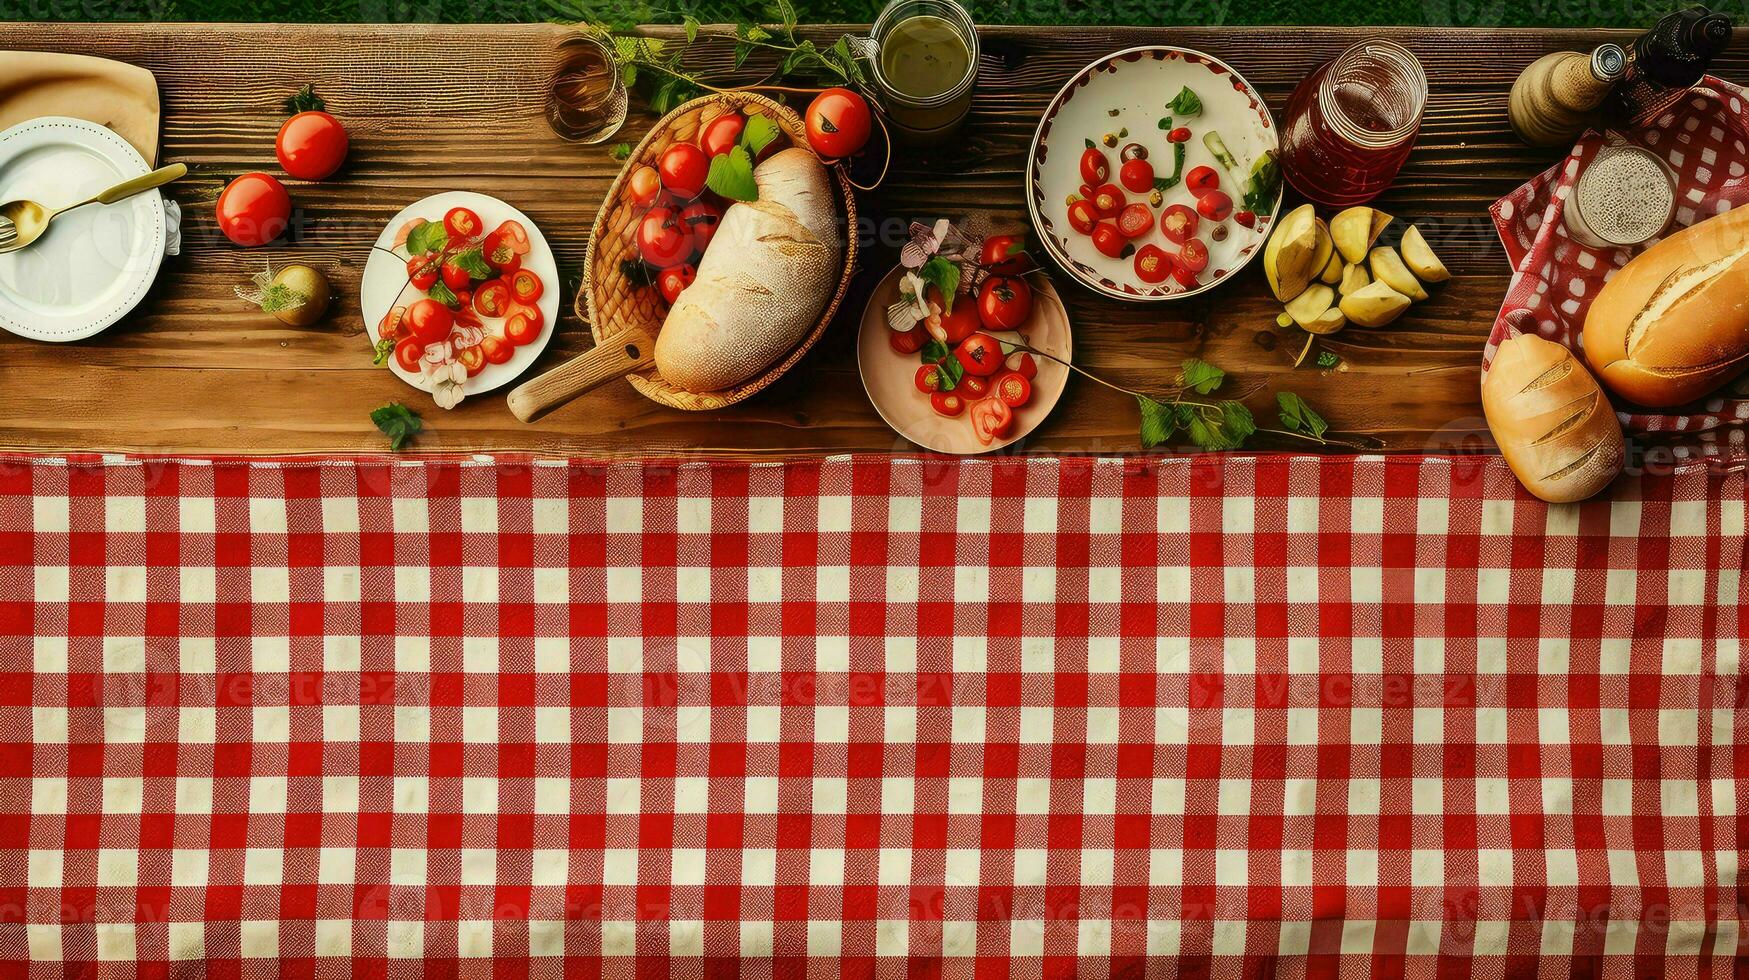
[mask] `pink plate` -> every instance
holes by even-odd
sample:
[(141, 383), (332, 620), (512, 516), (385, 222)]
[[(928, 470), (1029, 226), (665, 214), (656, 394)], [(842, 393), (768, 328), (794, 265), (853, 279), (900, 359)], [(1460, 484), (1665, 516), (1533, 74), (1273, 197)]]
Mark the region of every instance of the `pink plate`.
[[(862, 317), (858, 340), (859, 371), (870, 400), (885, 422), (907, 441), (936, 452), (967, 455), (999, 450), (1027, 436), (1049, 415), (1064, 390), (1070, 370), (1063, 364), (1035, 356), (1038, 365), (1031, 402), (1016, 410), (1016, 422), (1012, 435), (984, 446), (975, 438), (968, 412), (952, 419), (937, 415), (928, 396), (918, 392), (913, 379), (921, 362), (917, 354), (903, 355), (891, 348), (885, 310), (898, 300), (902, 268), (896, 268), (875, 287)], [(1048, 276), (1035, 272), (1027, 277), (1034, 290), (1034, 312), (1022, 333), (1031, 346), (1067, 361), (1071, 359), (1070, 326), (1066, 311)]]

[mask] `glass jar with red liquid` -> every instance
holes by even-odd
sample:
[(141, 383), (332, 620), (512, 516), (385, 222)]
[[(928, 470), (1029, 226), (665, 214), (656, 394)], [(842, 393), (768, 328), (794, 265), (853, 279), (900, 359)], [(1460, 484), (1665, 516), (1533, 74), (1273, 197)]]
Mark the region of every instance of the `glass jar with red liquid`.
[(1423, 68), (1411, 52), (1390, 40), (1374, 39), (1360, 42), (1304, 79), (1289, 98), (1282, 130), (1281, 172), (1308, 199), (1332, 207), (1353, 206), (1374, 198), (1391, 184), (1414, 145), (1429, 90)]

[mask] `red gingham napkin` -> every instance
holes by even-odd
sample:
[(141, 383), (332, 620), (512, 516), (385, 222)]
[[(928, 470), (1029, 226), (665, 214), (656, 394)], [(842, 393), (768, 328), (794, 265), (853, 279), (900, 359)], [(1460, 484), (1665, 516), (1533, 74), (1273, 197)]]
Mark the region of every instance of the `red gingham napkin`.
[(1743, 951), (1741, 865), (1749, 768), (1740, 661), (1745, 612), (1745, 476), (1689, 469), (1616, 481), (1612, 500), (1553, 507), (1528, 498), (1499, 459), (1198, 456), (1192, 459), (843, 460), (760, 466), (489, 462), (0, 462), (0, 977), (977, 977), (1730, 977)]
[[(1484, 377), (1497, 346), (1514, 332), (1538, 334), (1582, 354), (1582, 331), (1588, 307), (1609, 277), (1642, 249), (1596, 249), (1571, 239), (1563, 222), (1566, 197), (1589, 161), (1611, 141), (1635, 143), (1662, 155), (1679, 178), (1673, 232), (1724, 212), (1749, 200), (1749, 116), (1744, 89), (1708, 75), (1685, 100), (1643, 129), (1606, 134), (1588, 131), (1565, 159), (1498, 202), (1492, 208), (1495, 225), (1515, 272), (1483, 356)], [(1698, 403), (1669, 413), (1630, 409), (1617, 412), (1627, 430), (1672, 435), (1678, 457), (1700, 456), (1720, 465), (1740, 465), (1749, 460), (1743, 429), (1749, 413), (1749, 390), (1741, 379)]]

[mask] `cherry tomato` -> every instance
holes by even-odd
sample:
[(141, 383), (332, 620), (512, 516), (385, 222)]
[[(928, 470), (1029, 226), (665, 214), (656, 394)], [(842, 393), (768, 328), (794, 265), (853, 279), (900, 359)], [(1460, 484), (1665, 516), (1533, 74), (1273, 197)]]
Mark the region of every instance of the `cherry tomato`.
[(994, 273), (1016, 275), (1026, 271), (1030, 263), (1025, 247), (1026, 239), (1021, 235), (994, 235), (986, 238), (983, 244), (979, 263)]
[(658, 278), (658, 288), (665, 301), (671, 305), (675, 303), (684, 289), (696, 279), (696, 267), (688, 263), (663, 270)]
[(1167, 135), (1168, 143), (1187, 143), (1191, 137), (1191, 131), (1186, 127), (1179, 127), (1172, 129)]
[(246, 247), (260, 246), (276, 239), (289, 227), (291, 211), (290, 197), (283, 185), (272, 176), (264, 173), (248, 173), (235, 178), (218, 197), (216, 205), (216, 218), (220, 230), (235, 244)]
[(1032, 386), (1027, 378), (1016, 372), (1005, 372), (994, 382), (993, 391), (996, 397), (1011, 408), (1023, 407), (1030, 399), (1032, 394)]
[(698, 201), (686, 206), (680, 213), (680, 219), (692, 236), (694, 250), (701, 253), (707, 250), (720, 224), (723, 214), (722, 209), (713, 204), (703, 201)]
[(1233, 218), (1236, 223), (1248, 229), (1255, 228), (1257, 217), (1255, 213), (1249, 210), (1241, 210), (1234, 213)]
[[(938, 324), (931, 325), (926, 322), (929, 332), (938, 339), (951, 346), (959, 343), (978, 330), (979, 318), (976, 305), (967, 298), (957, 298), (952, 311), (939, 313)], [(932, 309), (940, 310), (945, 306), (940, 291), (932, 287), (925, 295)]]
[(276, 139), (275, 152), (281, 166), (288, 175), (299, 179), (317, 181), (327, 178), (337, 171), (345, 160), (349, 147), (349, 141), (345, 129), (335, 117), (321, 110), (296, 113), (283, 124)]
[(1212, 221), (1223, 221), (1232, 213), (1232, 200), (1226, 193), (1216, 190), (1211, 190), (1200, 197), (1197, 203), (1198, 210), (1201, 215)]
[(1192, 168), (1185, 176), (1184, 185), (1192, 194), (1199, 197), (1211, 190), (1216, 189), (1219, 185), (1219, 174), (1214, 168), (1205, 165)]
[(473, 294), (472, 307), (478, 315), (490, 318), (499, 318), (505, 316), (511, 303), (511, 292), (509, 286), (502, 280), (496, 279), (485, 283)]
[(447, 338), (454, 324), (454, 315), (445, 305), (435, 300), (427, 298), (418, 301), (409, 308), (406, 320), (408, 330), (422, 346), (440, 342)]
[(993, 374), (1002, 368), (1004, 359), (999, 342), (994, 338), (984, 333), (975, 333), (970, 336), (956, 349), (955, 354), (968, 374), (986, 377)]
[(1109, 175), (1109, 162), (1104, 153), (1096, 147), (1087, 147), (1080, 158), (1080, 174), (1082, 181), (1086, 184), (1096, 186), (1105, 182)]
[(1198, 215), (1187, 206), (1180, 204), (1174, 204), (1165, 209), (1161, 216), (1160, 222), (1162, 232), (1168, 240), (1181, 245), (1195, 236), (1199, 223)]
[(1184, 243), (1179, 251), (1178, 264), (1192, 272), (1199, 273), (1205, 270), (1209, 264), (1210, 254), (1208, 248), (1200, 239), (1193, 239)]
[(981, 444), (989, 445), (998, 439), (1004, 438), (1011, 429), (1013, 418), (1012, 409), (999, 398), (991, 397), (972, 404), (970, 419), (975, 435)]
[(693, 253), (693, 243), (677, 213), (669, 208), (658, 207), (651, 210), (640, 220), (636, 234), (636, 244), (643, 261), (656, 268), (665, 268), (679, 264), (690, 258)]
[(913, 354), (922, 348), (929, 338), (927, 331), (920, 324), (907, 331), (889, 331), (889, 342), (892, 349), (901, 354)]
[(868, 104), (861, 95), (844, 88), (829, 88), (816, 97), (807, 109), (806, 130), (809, 144), (820, 156), (833, 159), (850, 157), (861, 151), (871, 135), (872, 119)]
[(989, 394), (990, 388), (989, 380), (987, 378), (971, 374), (965, 374), (956, 386), (955, 391), (961, 393), (968, 402), (983, 398)]
[(414, 288), (422, 291), (430, 289), (438, 279), (440, 266), (436, 255), (423, 255), (410, 258), (407, 264), (408, 281)]
[(1005, 366), (1008, 370), (1019, 374), (1029, 380), (1036, 377), (1038, 370), (1036, 362), (1030, 353), (1023, 351), (1015, 351), (1005, 360)]
[(540, 334), (541, 326), (539, 322), (529, 317), (523, 312), (519, 311), (512, 314), (506, 321), (504, 329), (505, 339), (514, 346), (524, 346), (534, 341)]
[(1150, 232), (1154, 225), (1153, 211), (1145, 204), (1136, 203), (1126, 206), (1117, 218), (1117, 229), (1127, 238), (1137, 238)]
[(1175, 263), (1170, 254), (1154, 244), (1150, 243), (1141, 247), (1134, 257), (1134, 267), (1137, 277), (1146, 283), (1157, 284), (1165, 281), (1170, 275)]
[(515, 347), (502, 337), (494, 334), (485, 337), (479, 346), (487, 362), (493, 364), (501, 364), (506, 363), (513, 357)]
[(978, 315), (984, 327), (993, 330), (1014, 330), (1024, 325), (1031, 315), (1033, 304), (1032, 288), (1024, 278), (1008, 276), (992, 276), (983, 283), (979, 290)]
[(943, 380), (940, 368), (937, 364), (924, 364), (919, 367), (914, 376), (914, 385), (921, 392), (928, 394), (934, 393), (940, 390)]
[(521, 268), (506, 279), (512, 294), (516, 301), (522, 303), (534, 303), (544, 294), (544, 284), (538, 275), (530, 269)]
[(486, 235), (482, 245), (482, 255), (488, 266), (501, 273), (513, 272), (520, 266), (521, 256), (511, 246), (500, 229)]
[(628, 178), (627, 189), (629, 197), (634, 207), (638, 209), (645, 209), (654, 205), (662, 191), (661, 178), (654, 168), (644, 165), (634, 170)]
[(1121, 189), (1114, 185), (1107, 184), (1099, 187), (1090, 198), (1095, 209), (1101, 218), (1113, 218), (1127, 205), (1127, 198)]
[(704, 126), (698, 140), (699, 145), (706, 155), (712, 157), (727, 153), (738, 143), (746, 125), (746, 117), (738, 112), (729, 112), (715, 118)]
[(495, 231), (517, 256), (527, 255), (532, 246), (527, 232), (520, 222), (512, 219), (502, 223)]
[(479, 374), (487, 363), (481, 346), (477, 345), (460, 350), (455, 357), (463, 365), (468, 377), (473, 377)]
[(1126, 257), (1134, 247), (1113, 222), (1101, 222), (1095, 229), (1092, 236), (1094, 247), (1103, 254), (1113, 258)]
[(1077, 199), (1068, 207), (1068, 219), (1072, 228), (1082, 234), (1091, 234), (1099, 222), (1099, 214), (1089, 199)]
[(405, 336), (402, 327), (406, 312), (406, 306), (395, 306), (385, 314), (378, 326), (378, 338), (398, 341)]
[(458, 294), (470, 288), (472, 281), (470, 273), (455, 262), (453, 258), (444, 262), (441, 269), (442, 278), (446, 286), (452, 291)]
[(421, 360), (424, 352), (424, 344), (412, 337), (407, 337), (397, 343), (394, 352), (395, 362), (405, 371), (419, 373)]
[(1197, 288), (1200, 284), (1197, 272), (1180, 263), (1174, 266), (1172, 273), (1172, 278), (1186, 288)]
[(1145, 194), (1153, 189), (1155, 177), (1154, 167), (1145, 159), (1137, 158), (1124, 163), (1120, 170), (1120, 182), (1125, 188), (1134, 193)]
[(709, 169), (709, 157), (696, 145), (689, 143), (675, 143), (664, 151), (658, 161), (658, 171), (664, 188), (681, 200), (690, 200), (696, 197), (704, 190)]
[(965, 401), (957, 391), (944, 392), (938, 391), (931, 394), (931, 405), (935, 412), (943, 417), (952, 418), (960, 416), (965, 411)]
[(482, 224), (477, 214), (470, 209), (463, 207), (456, 207), (447, 212), (444, 219), (445, 229), (452, 238), (468, 239), (481, 234)]
[(1095, 185), (1083, 183), (1078, 189), (1080, 197), (1091, 200), (1096, 194), (1099, 185)]

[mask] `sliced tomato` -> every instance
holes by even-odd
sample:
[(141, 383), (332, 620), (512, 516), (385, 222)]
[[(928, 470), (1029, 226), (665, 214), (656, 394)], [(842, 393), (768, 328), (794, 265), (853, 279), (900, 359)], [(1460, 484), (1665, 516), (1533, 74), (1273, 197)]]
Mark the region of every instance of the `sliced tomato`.
[(424, 353), (425, 346), (413, 337), (407, 337), (399, 341), (395, 348), (394, 355), (396, 363), (404, 370), (416, 373), (420, 372), (420, 361)]
[(544, 326), (544, 316), (538, 305), (518, 301), (513, 298), (508, 308), (507, 316), (523, 315), (537, 328)]
[(937, 414), (950, 418), (957, 417), (965, 411), (965, 401), (957, 391), (942, 392), (938, 391), (931, 394), (931, 406)]
[(920, 323), (908, 330), (887, 330), (887, 343), (895, 350), (902, 354), (914, 354), (923, 349), (923, 345), (929, 343), (929, 331), (923, 329), (923, 324)]
[(1005, 361), (1005, 366), (1008, 370), (1019, 374), (1029, 380), (1037, 376), (1038, 368), (1035, 360), (1029, 352), (1023, 351), (1014, 351)]
[(514, 249), (501, 229), (488, 234), (482, 243), (482, 253), (487, 265), (501, 273), (513, 272), (520, 266), (521, 256)]
[(439, 277), (440, 263), (436, 254), (416, 256), (409, 259), (407, 265), (408, 282), (416, 289), (422, 291), (430, 289)]
[(506, 220), (496, 230), (510, 247), (514, 253), (520, 256), (528, 254), (532, 246), (526, 228), (519, 222), (515, 220)]
[(980, 399), (988, 395), (990, 391), (990, 384), (987, 378), (968, 373), (964, 375), (956, 386), (955, 391), (959, 392), (969, 401)]
[(1011, 408), (1018, 408), (1025, 405), (1031, 399), (1032, 389), (1030, 381), (1019, 372), (1004, 372), (995, 382), (993, 387), (994, 395)]
[(516, 300), (522, 303), (533, 303), (539, 299), (544, 291), (544, 284), (538, 275), (530, 269), (520, 268), (507, 279), (510, 290)]
[(469, 378), (479, 374), (487, 363), (481, 344), (460, 350), (456, 356), (458, 361), (463, 364)]
[(505, 323), (504, 332), (505, 339), (514, 346), (523, 346), (531, 343), (540, 336), (541, 324), (536, 320), (530, 318), (524, 313), (519, 311), (511, 314)]
[(1175, 204), (1165, 209), (1161, 216), (1161, 229), (1166, 238), (1176, 244), (1182, 244), (1195, 236), (1200, 219), (1195, 211), (1182, 204)]
[(914, 385), (922, 393), (931, 394), (940, 390), (943, 380), (940, 368), (937, 364), (925, 364), (920, 366), (914, 376)]
[(1121, 211), (1117, 219), (1118, 230), (1127, 238), (1136, 238), (1146, 234), (1153, 229), (1154, 220), (1152, 211), (1146, 204), (1135, 203), (1127, 206)]
[(379, 340), (399, 340), (405, 335), (402, 328), (406, 310), (406, 306), (396, 306), (387, 312), (379, 323), (377, 331)]
[(479, 346), (482, 353), (488, 363), (495, 364), (507, 363), (512, 357), (514, 353), (514, 346), (501, 336), (494, 334), (485, 337)]
[(982, 445), (990, 445), (1009, 431), (1013, 418), (1012, 408), (997, 397), (987, 397), (971, 405), (970, 410), (970, 420), (976, 437)]
[(447, 212), (444, 219), (445, 229), (452, 238), (471, 239), (482, 232), (481, 220), (475, 212), (465, 207), (456, 207)]
[(495, 279), (481, 285), (474, 293), (472, 304), (473, 308), (478, 315), (489, 318), (497, 318), (505, 316), (511, 304), (511, 295), (509, 286), (501, 279)]

